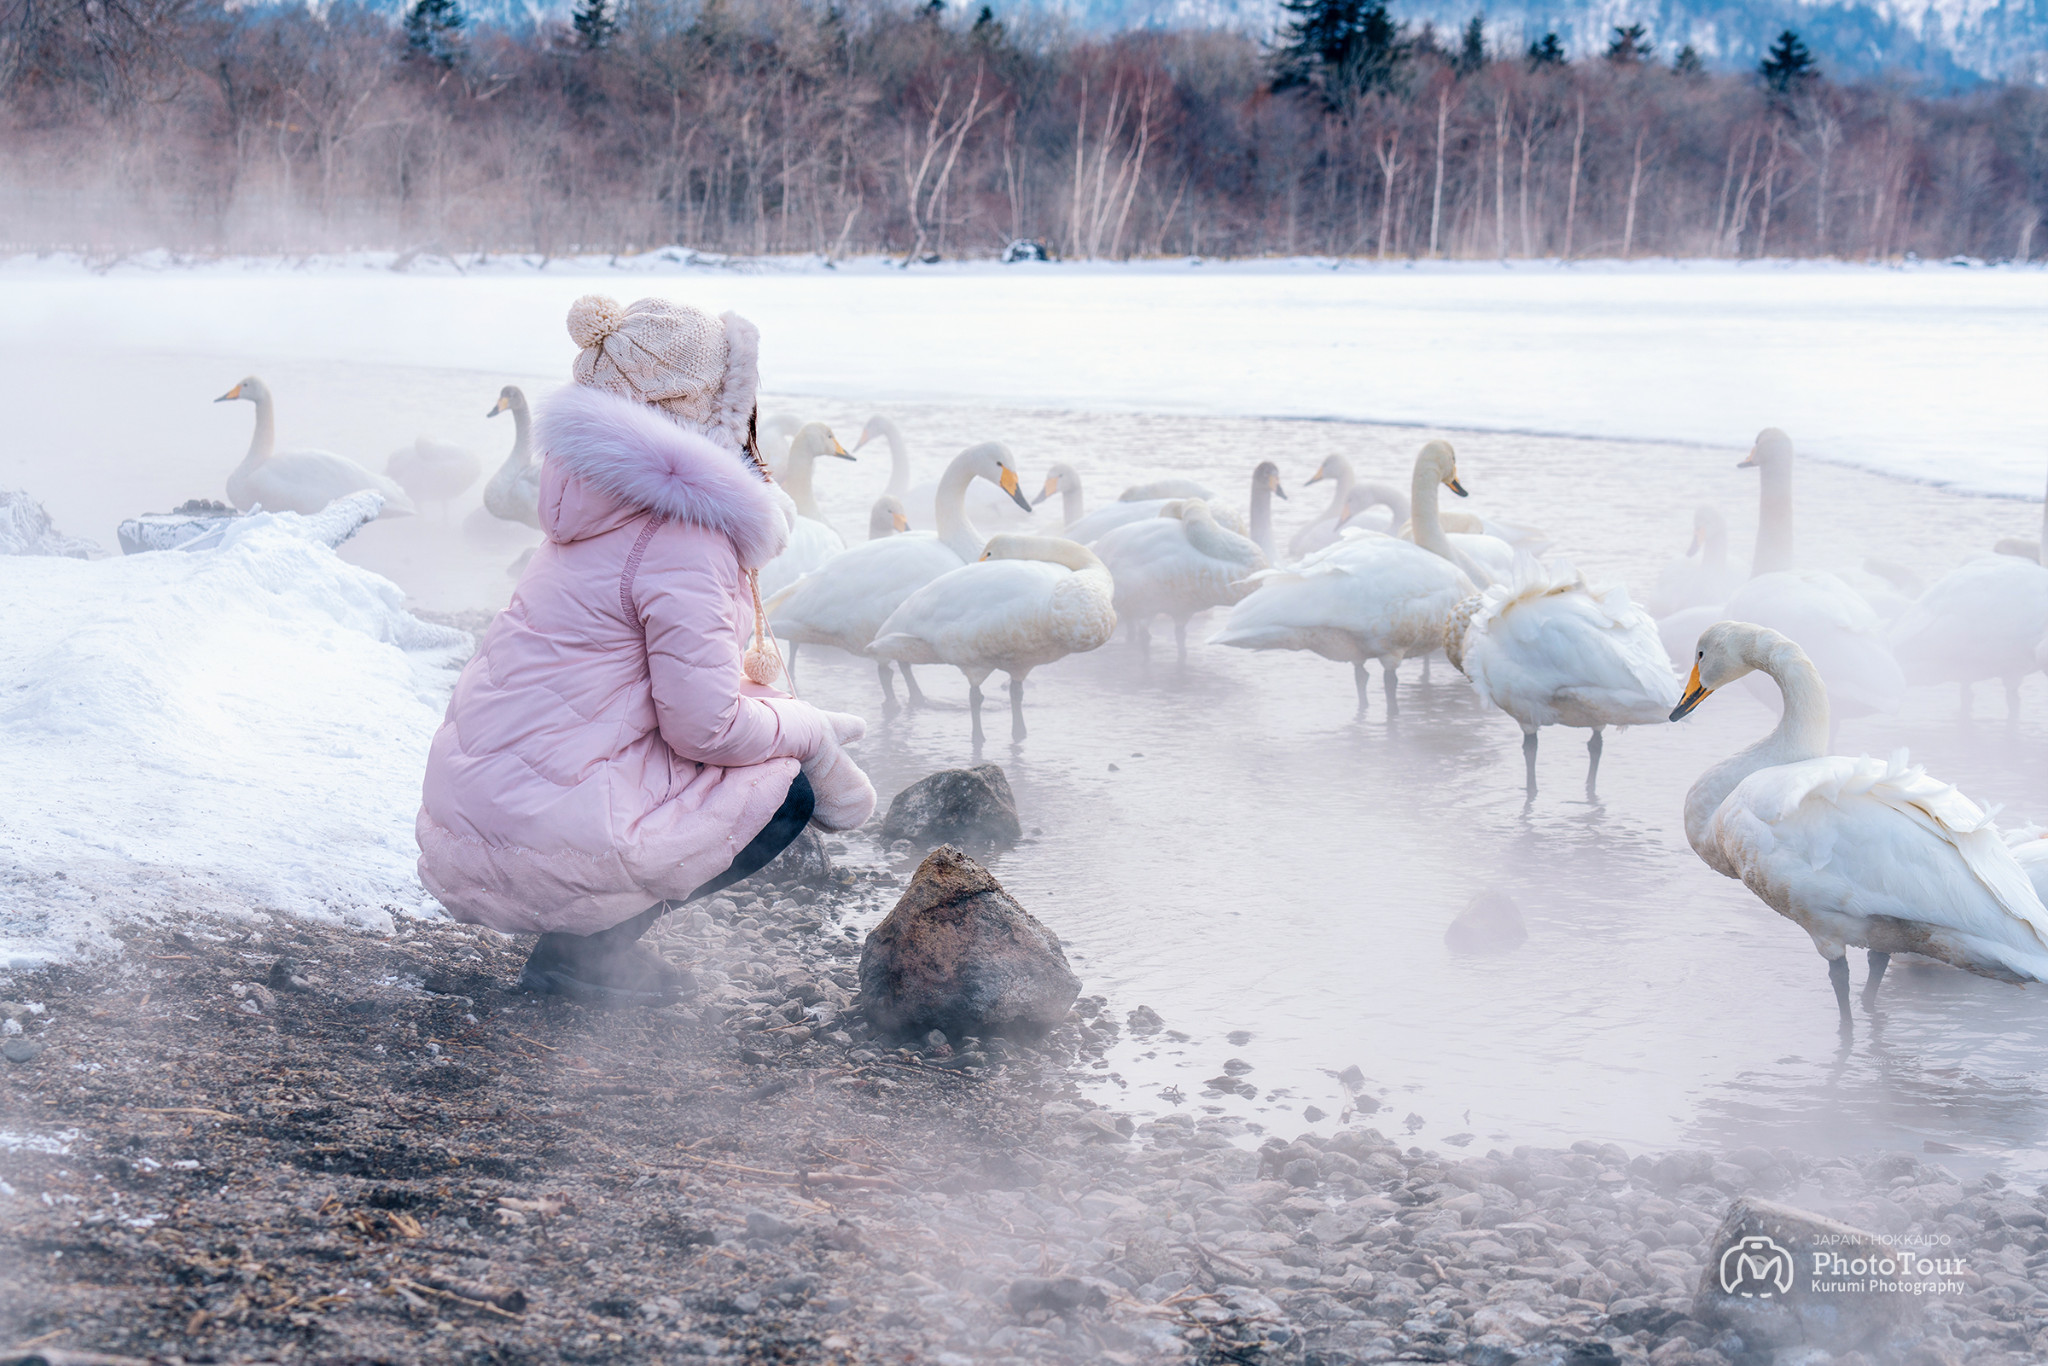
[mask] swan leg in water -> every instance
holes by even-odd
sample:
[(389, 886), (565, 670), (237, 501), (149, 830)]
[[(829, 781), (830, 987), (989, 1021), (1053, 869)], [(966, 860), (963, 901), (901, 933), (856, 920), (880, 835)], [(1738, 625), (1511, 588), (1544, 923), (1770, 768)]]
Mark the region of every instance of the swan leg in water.
[(1358, 699), (1358, 715), (1362, 717), (1368, 713), (1367, 671), (1364, 661), (1353, 661), (1354, 681)]
[(1533, 797), (1537, 791), (1536, 774), (1536, 759), (1538, 743), (1537, 729), (1531, 728), (1525, 731), (1523, 745), (1526, 773), (1526, 789), (1529, 796)]
[(1587, 745), (1589, 760), (1586, 787), (1588, 799), (1594, 799), (1597, 779), (1597, 774), (1604, 746), (1603, 740), (1604, 732), (1603, 728), (1595, 727), (1592, 732)]
[(1398, 685), (1397, 666), (1381, 660), (1383, 684), (1388, 718), (1392, 719), (1398, 712)]
[(905, 684), (907, 696), (907, 705), (911, 707), (925, 707), (926, 700), (915, 678), (910, 665), (899, 661), (898, 666)]
[(879, 680), (884, 696), (884, 715), (885, 719), (894, 717), (900, 709), (894, 693), (892, 669), (890, 661), (878, 659), (877, 664)]
[(1179, 666), (1184, 668), (1187, 662), (1187, 637), (1188, 617), (1178, 617), (1174, 622)]
[(1838, 1003), (1842, 1026), (1846, 1029), (1851, 1025), (1852, 1017), (1849, 994), (1850, 974), (1847, 959), (1845, 954), (1829, 959), (1828, 972)]
[(1868, 953), (1868, 975), (1862, 995), (1866, 1010), (1872, 1006), (1890, 959), (1890, 953), (1871, 950)]
[(1022, 742), (1027, 736), (1022, 707), (1024, 690), (1023, 675), (1012, 675), (1009, 680), (1009, 688), (1012, 716), (1012, 742)]
[(972, 743), (978, 755), (984, 739), (981, 715), (983, 695), (979, 680), (970, 679), (969, 702), (972, 726), (971, 731)]

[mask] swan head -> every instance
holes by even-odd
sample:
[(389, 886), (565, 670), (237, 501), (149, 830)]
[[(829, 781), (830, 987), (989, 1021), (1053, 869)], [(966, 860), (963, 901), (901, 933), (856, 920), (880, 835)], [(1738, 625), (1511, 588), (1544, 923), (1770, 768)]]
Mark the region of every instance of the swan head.
[(1004, 560), (1035, 560), (1058, 564), (1076, 572), (1104, 566), (1099, 558), (1088, 548), (1066, 538), (1015, 533), (1001, 533), (989, 539), (981, 556), (981, 561)]
[(1418, 476), (1426, 476), (1441, 484), (1460, 497), (1468, 497), (1468, 491), (1458, 479), (1455, 450), (1447, 440), (1433, 439), (1421, 447), (1416, 460), (1416, 472)]
[(496, 402), (486, 413), (487, 418), (525, 406), (525, 398), (519, 386), (508, 384), (502, 388)]
[(1791, 438), (1782, 430), (1774, 427), (1762, 429), (1747, 456), (1736, 468), (1776, 469), (1789, 467), (1793, 458), (1794, 450)]
[(809, 422), (799, 428), (791, 444), (791, 457), (802, 455), (814, 459), (828, 457), (842, 458), (851, 461), (857, 458), (842, 446), (826, 424), (819, 422)]
[(1702, 506), (1696, 509), (1694, 535), (1686, 553), (1688, 557), (1696, 555), (1718, 536), (1725, 536), (1725, 521), (1718, 509), (1710, 506)]
[[(1327, 479), (1341, 481), (1353, 471), (1347, 457), (1341, 454), (1332, 454), (1323, 460), (1309, 479), (1304, 483), (1313, 484)], [(1277, 469), (1274, 476), (1277, 488)]]
[(864, 425), (861, 433), (853, 449), (857, 451), (872, 441), (878, 439), (887, 439), (896, 433), (895, 424), (889, 419), (880, 415), (870, 417)]
[(1015, 459), (1001, 442), (985, 442), (969, 448), (961, 455), (971, 473), (994, 483), (1028, 514), (1033, 510), (1032, 504), (1022, 493)]
[(228, 391), (214, 400), (215, 403), (239, 400), (259, 402), (269, 397), (267, 386), (259, 379), (253, 376), (244, 378)]
[(1253, 473), (1253, 489), (1264, 490), (1283, 500), (1287, 500), (1287, 496), (1281, 484), (1278, 467), (1275, 462), (1269, 460), (1258, 463)]
[(909, 523), (902, 503), (894, 496), (884, 495), (875, 502), (871, 509), (870, 526), (870, 539), (877, 539), (909, 530)]
[(1079, 476), (1071, 465), (1064, 463), (1056, 463), (1050, 467), (1041, 491), (1037, 497), (1031, 500), (1033, 506), (1039, 505), (1066, 488), (1079, 488)]
[(1776, 675), (1789, 673), (1800, 666), (1813, 672), (1812, 663), (1796, 643), (1775, 630), (1745, 622), (1725, 621), (1710, 625), (1697, 640), (1694, 664), (1679, 703), (1669, 716), (1672, 721), (1680, 720), (1697, 708), (1710, 694), (1761, 668)]

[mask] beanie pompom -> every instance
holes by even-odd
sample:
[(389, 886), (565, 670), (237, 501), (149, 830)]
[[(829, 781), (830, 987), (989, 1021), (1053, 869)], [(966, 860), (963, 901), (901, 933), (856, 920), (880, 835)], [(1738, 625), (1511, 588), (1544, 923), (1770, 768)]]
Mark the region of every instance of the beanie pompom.
[(616, 301), (603, 295), (591, 294), (579, 298), (571, 307), (567, 316), (567, 329), (573, 341), (582, 349), (596, 349), (625, 322), (626, 313)]

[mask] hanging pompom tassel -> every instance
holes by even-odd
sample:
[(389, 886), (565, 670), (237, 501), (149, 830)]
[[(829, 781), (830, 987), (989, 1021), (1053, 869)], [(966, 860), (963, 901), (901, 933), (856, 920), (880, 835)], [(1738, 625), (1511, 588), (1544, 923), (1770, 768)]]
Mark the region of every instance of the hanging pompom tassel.
[(743, 657), (743, 670), (747, 678), (755, 684), (765, 687), (774, 685), (784, 672), (784, 666), (773, 638), (766, 633), (765, 614), (759, 592), (757, 571), (748, 570), (747, 574), (755, 615), (754, 641)]

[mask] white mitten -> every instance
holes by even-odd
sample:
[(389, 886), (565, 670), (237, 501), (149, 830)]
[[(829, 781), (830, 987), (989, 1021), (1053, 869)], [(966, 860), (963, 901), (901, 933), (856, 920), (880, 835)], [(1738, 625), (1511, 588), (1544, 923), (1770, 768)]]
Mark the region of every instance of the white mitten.
[[(873, 813), (878, 798), (870, 781), (837, 739), (828, 737), (817, 753), (803, 763), (802, 768), (811, 784), (815, 801), (812, 823), (827, 831), (844, 831), (859, 828)], [(836, 721), (842, 719), (839, 714), (826, 713)]]

